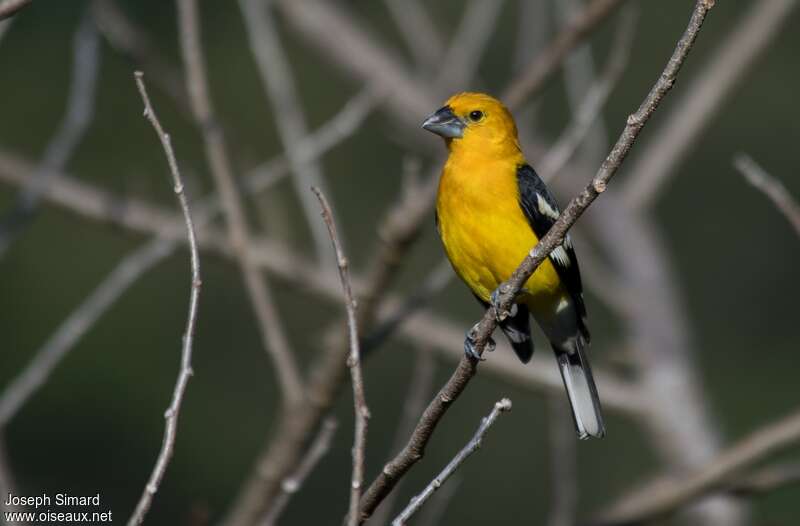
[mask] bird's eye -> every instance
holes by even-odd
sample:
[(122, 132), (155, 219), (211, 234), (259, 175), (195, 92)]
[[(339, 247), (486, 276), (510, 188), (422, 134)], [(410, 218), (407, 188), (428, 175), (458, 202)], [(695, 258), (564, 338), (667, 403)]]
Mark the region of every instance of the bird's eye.
[(484, 115), (482, 111), (478, 110), (474, 110), (470, 112), (469, 117), (473, 122), (477, 122), (481, 120), (482, 119)]

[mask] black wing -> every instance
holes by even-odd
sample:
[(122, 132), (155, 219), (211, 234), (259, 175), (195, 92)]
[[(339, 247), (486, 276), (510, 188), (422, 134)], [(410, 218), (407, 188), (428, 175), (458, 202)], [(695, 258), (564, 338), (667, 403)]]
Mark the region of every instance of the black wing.
[[(520, 195), (520, 205), (525, 216), (536, 236), (540, 239), (546, 234), (558, 218), (560, 211), (558, 205), (544, 183), (532, 167), (526, 164), (517, 167), (517, 178)], [(583, 298), (582, 285), (578, 263), (570, 237), (567, 235), (561, 245), (552, 251), (549, 257), (557, 272), (562, 282), (573, 299), (580, 317), (581, 331), (588, 343), (589, 335), (586, 325), (586, 310)]]
[[(533, 355), (534, 347), (530, 326), (530, 316), (528, 308), (523, 304), (516, 304), (517, 309), (513, 316), (511, 314), (498, 324), (499, 325), (519, 359), (524, 363), (528, 363)], [(490, 304), (482, 300), (477, 295), (473, 295), (477, 300), (485, 309), (489, 308)]]

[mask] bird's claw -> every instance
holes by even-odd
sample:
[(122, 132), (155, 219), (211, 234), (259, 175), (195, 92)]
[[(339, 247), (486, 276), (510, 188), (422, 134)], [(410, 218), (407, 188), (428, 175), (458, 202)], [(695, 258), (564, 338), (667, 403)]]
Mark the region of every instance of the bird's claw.
[[(477, 350), (477, 338), (478, 326), (476, 323), (466, 334), (464, 344), (464, 353), (470, 358), (477, 361), (483, 361), (486, 359), (481, 357)], [(495, 350), (496, 344), (494, 340), (489, 336), (483, 349), (487, 352), (491, 352)]]
[(490, 304), (494, 307), (496, 319), (498, 323), (502, 322), (510, 316), (511, 317), (516, 316), (518, 307), (517, 307), (516, 303), (512, 303), (510, 309), (502, 309), (500, 305), (500, 295), (499, 290), (494, 290), (490, 296)]

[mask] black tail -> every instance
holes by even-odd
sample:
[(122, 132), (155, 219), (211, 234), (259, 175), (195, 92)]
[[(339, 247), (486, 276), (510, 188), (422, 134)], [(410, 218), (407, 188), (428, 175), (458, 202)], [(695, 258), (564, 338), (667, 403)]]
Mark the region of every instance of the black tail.
[(554, 350), (573, 413), (575, 425), (580, 439), (585, 439), (590, 436), (599, 438), (605, 436), (605, 430), (599, 398), (589, 362), (584, 350), (583, 338), (578, 338), (574, 350), (565, 348), (561, 346), (553, 345)]

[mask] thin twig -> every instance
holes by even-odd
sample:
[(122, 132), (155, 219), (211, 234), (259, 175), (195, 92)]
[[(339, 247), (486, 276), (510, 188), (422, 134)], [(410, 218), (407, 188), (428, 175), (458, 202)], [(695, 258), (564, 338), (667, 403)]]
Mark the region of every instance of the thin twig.
[(768, 173), (747, 154), (739, 154), (734, 157), (733, 163), (735, 167), (751, 185), (766, 195), (791, 224), (797, 234), (800, 235), (800, 205), (791, 195), (781, 181), (775, 178)]
[(30, 4), (33, 0), (4, 0), (0, 2), (0, 21), (4, 20), (13, 16), (19, 11), (23, 8)]
[(47, 185), (53, 173), (63, 170), (85, 135), (94, 115), (95, 96), (100, 60), (100, 49), (98, 33), (91, 16), (87, 10), (73, 36), (72, 66), (69, 93), (65, 113), (56, 132), (48, 143), (37, 171), (31, 185), (21, 190), (12, 209), (0, 219), (0, 256), (4, 253), (17, 236), (33, 217), (44, 189)]
[(783, 463), (766, 467), (744, 475), (735, 477), (724, 485), (724, 491), (741, 498), (749, 498), (766, 494), (792, 486), (800, 484), (800, 463), (794, 462), (792, 463)]
[(625, 203), (633, 209), (647, 209), (664, 193), (662, 189), (686, 157), (699, 142), (698, 138), (722, 109), (729, 98), (741, 82), (755, 78), (746, 74), (781, 33), (781, 29), (793, 18), (789, 14), (798, 4), (798, 0), (772, 0), (767, 2), (754, 2), (733, 31), (725, 38), (721, 40), (703, 67), (699, 68), (697, 75), (685, 88), (675, 108), (657, 128), (637, 157), (632, 160), (629, 173), (636, 174), (624, 190)]
[(366, 400), (360, 355), (360, 346), (356, 312), (357, 306), (353, 295), (348, 266), (348, 262), (343, 251), (330, 207), (325, 197), (319, 188), (311, 187), (319, 200), (325, 225), (327, 226), (336, 257), (340, 279), (344, 294), (347, 313), (347, 319), (350, 353), (348, 360), (352, 381), (355, 417), (355, 434), (353, 450), (353, 465), (349, 511), (349, 526), (356, 526), (358, 522), (358, 507), (364, 475), (365, 452), (367, 427), (370, 415)]
[(279, 135), (291, 169), (292, 181), (313, 238), (316, 249), (316, 254), (322, 268), (332, 268), (335, 263), (332, 255), (328, 249), (328, 236), (323, 225), (317, 219), (317, 206), (313, 196), (306, 190), (311, 186), (326, 190), (322, 168), (316, 157), (302, 155), (299, 145), (301, 140), (308, 135), (304, 112), (297, 91), (290, 66), (278, 34), (271, 10), (272, 8), (261, 0), (238, 0), (252, 51), (255, 57), (258, 71), (272, 109)]
[(266, 279), (248, 257), (248, 247), (251, 240), (243, 204), (237, 190), (229, 157), (221, 130), (217, 123), (209, 92), (207, 75), (200, 39), (200, 24), (196, 0), (177, 0), (181, 50), (187, 73), (187, 87), (193, 113), (203, 136), (206, 153), (225, 213), (229, 235), (241, 269), (247, 292), (257, 318), (262, 341), (274, 364), (285, 406), (293, 406), (303, 399), (304, 395), (301, 377), (269, 288)]
[(800, 441), (800, 411), (796, 411), (776, 422), (762, 427), (723, 451), (709, 463), (687, 476), (683, 476), (678, 480), (671, 477), (661, 478), (636, 490), (621, 500), (595, 520), (588, 522), (594, 526), (610, 526), (646, 523), (675, 512), (696, 501), (701, 497), (725, 486), (726, 482), (736, 473), (749, 468), (754, 464)]
[[(665, 68), (637, 111), (628, 117), (626, 126), (606, 159), (588, 186), (576, 197), (572, 199), (549, 231), (530, 252), (508, 280), (497, 289), (499, 298), (498, 305), (501, 313), (509, 309), (517, 293), (533, 272), (552, 250), (562, 242), (568, 230), (606, 187), (611, 178), (615, 175), (642, 129), (673, 85), (680, 69), (697, 37), (705, 17), (713, 6), (712, 0), (697, 0), (688, 25)], [(477, 361), (463, 355), (455, 372), (427, 408), (404, 450), (388, 463), (366, 491), (361, 503), (362, 520), (368, 518), (397, 482), (421, 457), (436, 426), (455, 399), (461, 394), (477, 371)], [(476, 327), (476, 350), (481, 355), (491, 334), (496, 329), (498, 312), (491, 306)]]
[(409, 505), (392, 521), (392, 526), (403, 526), (447, 480), (464, 462), (470, 456), (482, 445), (482, 441), (489, 429), (501, 413), (510, 410), (512, 405), (508, 398), (504, 398), (495, 404), (489, 415), (483, 418), (477, 432), (467, 444), (435, 478), (425, 488), (421, 493), (411, 499)]
[(335, 419), (329, 417), (323, 421), (320, 429), (294, 473), (283, 481), (281, 485), (281, 492), (276, 498), (272, 506), (260, 523), (260, 526), (273, 526), (281, 515), (292, 496), (296, 494), (302, 487), (306, 479), (314, 469), (319, 462), (328, 452), (338, 425)]
[(184, 187), (172, 147), (170, 137), (163, 129), (151, 105), (141, 73), (137, 72), (135, 76), (136, 83), (145, 107), (145, 116), (150, 122), (159, 138), (167, 158), (176, 194), (185, 220), (191, 255), (191, 288), (188, 317), (183, 337), (180, 371), (174, 389), (171, 402), (165, 414), (166, 425), (162, 447), (151, 475), (133, 514), (128, 522), (129, 526), (141, 524), (150, 507), (153, 498), (159, 487), (173, 454), (179, 413), (188, 382), (193, 373), (191, 364), (192, 348), (197, 316), (197, 310), (201, 286), (199, 256), (194, 227)]
[(592, 0), (574, 20), (569, 24), (554, 38), (546, 49), (537, 54), (521, 75), (509, 85), (502, 98), (512, 108), (517, 107), (540, 91), (562, 63), (566, 57), (577, 45), (612, 13), (624, 0)]

